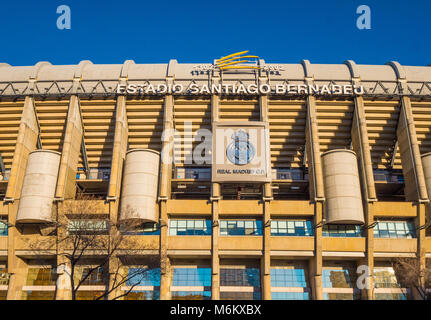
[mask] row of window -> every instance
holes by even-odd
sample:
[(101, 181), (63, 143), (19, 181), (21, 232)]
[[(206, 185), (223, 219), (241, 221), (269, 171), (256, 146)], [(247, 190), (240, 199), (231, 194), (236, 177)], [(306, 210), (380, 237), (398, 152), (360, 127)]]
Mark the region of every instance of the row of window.
[[(169, 235), (173, 236), (188, 235), (212, 235), (212, 227), (211, 220), (207, 219), (171, 219), (169, 223)], [(414, 223), (407, 221), (379, 221), (374, 228), (374, 237), (379, 238), (415, 238), (416, 236)], [(273, 220), (271, 223), (271, 236), (313, 236), (313, 226), (311, 220)], [(243, 235), (262, 235), (262, 220), (220, 220), (220, 236)], [(322, 230), (325, 237), (362, 237), (362, 228), (357, 225), (324, 225)], [(94, 220), (71, 220), (69, 226), (69, 232), (89, 231), (94, 232), (103, 233), (108, 231), (108, 225), (106, 221)], [(146, 223), (132, 233), (134, 234), (149, 235), (160, 235), (160, 229), (158, 224), (150, 223)], [(8, 225), (0, 221), (0, 236), (8, 236)]]
[[(261, 299), (261, 281), (259, 267), (220, 267), (220, 299)], [(272, 300), (310, 300), (311, 292), (306, 268), (301, 264), (297, 265), (272, 267), (270, 273), (272, 290), (271, 294)], [(172, 275), (171, 289), (172, 299), (211, 299), (211, 267), (174, 267)], [(350, 266), (339, 266), (335, 267), (323, 267), (322, 274), (322, 283), (324, 299), (349, 300), (360, 299), (360, 292), (356, 287), (357, 276), (355, 268)], [(155, 300), (160, 298), (160, 268), (129, 268), (127, 286), (138, 286), (149, 287), (143, 290), (135, 289), (125, 298), (129, 300)], [(375, 295), (377, 300), (407, 300), (406, 291), (401, 287), (392, 267), (375, 267), (374, 272), (374, 286), (376, 290)], [(55, 278), (52, 268), (37, 268), (33, 267), (28, 270), (26, 285), (31, 286), (44, 286), (55, 285)], [(84, 285), (103, 285), (105, 277), (104, 269), (99, 268), (85, 281)], [(55, 292), (25, 291), (22, 299), (49, 299)], [(103, 293), (89, 291), (80, 293), (80, 299), (94, 299)], [(81, 279), (88, 273), (90, 267), (81, 267), (78, 274)], [(388, 293), (387, 289), (396, 290)]]
[[(212, 235), (211, 220), (207, 219), (171, 219), (169, 222), (169, 235), (173, 236), (188, 235)], [(271, 236), (314, 236), (312, 221), (310, 220), (271, 220)], [(414, 223), (409, 221), (388, 221), (386, 222), (378, 222), (374, 228), (374, 236), (377, 238), (416, 238)], [(262, 236), (262, 220), (220, 220), (220, 236), (246, 235), (253, 235)], [(355, 225), (323, 225), (323, 237), (362, 237), (363, 233), (361, 226)], [(146, 223), (134, 234), (151, 235), (160, 235), (160, 230), (157, 224), (151, 223)]]
[[(260, 268), (220, 268), (220, 297), (224, 299), (261, 299), (260, 284)], [(293, 267), (279, 267), (271, 268), (271, 287), (278, 290), (272, 292), (270, 297), (274, 300), (310, 300), (310, 289), (305, 268), (298, 266)], [(171, 291), (173, 299), (211, 299), (211, 267), (201, 268), (174, 268)], [(345, 267), (324, 267), (322, 274), (322, 285), (324, 292), (324, 300), (353, 300), (360, 299), (360, 292), (356, 288), (357, 275), (353, 268)], [(160, 269), (149, 270), (143, 269), (143, 278), (139, 282), (129, 281), (127, 285), (154, 286), (157, 293), (151, 294), (151, 291), (134, 291), (135, 298), (144, 299), (154, 299), (159, 296), (160, 278)], [(381, 267), (375, 269), (374, 278), (374, 285), (376, 289), (384, 288), (401, 289), (392, 267)], [(407, 296), (404, 292), (384, 293), (376, 291), (376, 299), (383, 300), (406, 300)], [(225, 287), (247, 287), (251, 290), (230, 290), (226, 291)], [(181, 291), (176, 291), (174, 287), (181, 287)], [(196, 287), (201, 287), (203, 291), (196, 291)], [(191, 287), (191, 291), (187, 291), (187, 287)], [(128, 271), (135, 272), (136, 268)], [(345, 291), (351, 288), (351, 292)]]

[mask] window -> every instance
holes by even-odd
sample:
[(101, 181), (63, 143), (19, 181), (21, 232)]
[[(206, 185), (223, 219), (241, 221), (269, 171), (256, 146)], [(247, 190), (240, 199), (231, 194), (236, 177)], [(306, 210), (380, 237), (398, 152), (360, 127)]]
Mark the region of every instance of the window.
[(324, 237), (361, 237), (362, 235), (361, 227), (357, 225), (324, 225), (323, 228), (323, 233), (322, 233)]
[(253, 235), (262, 236), (262, 220), (220, 220), (220, 236), (242, 235)]
[(416, 238), (414, 223), (409, 221), (379, 221), (374, 228), (374, 237), (379, 238)]
[(360, 299), (360, 290), (356, 288), (356, 270), (351, 266), (342, 266), (338, 267), (324, 267), (322, 273), (322, 284), (324, 296), (324, 300), (356, 300)]
[(313, 236), (312, 224), (310, 220), (271, 220), (271, 235), (274, 236)]
[(22, 300), (54, 300), (55, 298), (55, 291), (23, 291), (22, 294)]
[[(177, 300), (206, 300), (211, 298), (211, 268), (207, 267), (188, 268), (186, 267), (175, 267), (173, 271), (172, 285), (171, 289), (172, 295), (172, 299)], [(190, 290), (187, 290), (187, 287), (190, 287)], [(199, 288), (201, 290), (196, 290)]]
[(81, 280), (88, 275), (88, 276), (82, 284), (83, 285), (104, 285), (104, 269), (100, 267), (96, 269), (91, 272), (92, 267), (84, 267), (82, 273), (82, 275)]
[(211, 298), (211, 291), (202, 291), (204, 292), (198, 291), (173, 291), (172, 294), (172, 300), (210, 300)]
[(211, 168), (189, 168), (179, 167), (177, 168), (176, 169), (176, 174), (175, 178), (178, 179), (187, 179), (206, 180), (210, 180), (211, 178)]
[[(79, 291), (77, 292), (76, 293), (76, 300), (95, 300), (100, 297), (104, 294), (104, 291)], [(105, 297), (104, 297), (99, 300), (104, 300), (107, 298)]]
[(307, 282), (306, 271), (304, 267), (300, 266), (282, 266), (278, 267), (271, 267), (271, 289), (272, 287), (271, 298), (273, 300), (309, 300), (309, 290)]
[(301, 268), (296, 269), (292, 268), (286, 268), (271, 268), (271, 287), (294, 287), (307, 288), (307, 283), (306, 279), (305, 270)]
[(5, 221), (1, 221), (3, 219), (0, 219), (0, 232), (0, 236), (7, 236), (8, 234), (8, 227)]
[(322, 284), (324, 288), (352, 288), (355, 282), (352, 278), (352, 271), (347, 268), (337, 269), (328, 268), (323, 270), (322, 277)]
[[(134, 286), (133, 290), (126, 295), (125, 300), (160, 300), (160, 281), (161, 275), (160, 268), (149, 268), (145, 267), (143, 268), (128, 268), (128, 279), (126, 285), (130, 287)], [(146, 287), (144, 288), (138, 288), (140, 287)]]
[(400, 287), (396, 278), (395, 273), (392, 267), (388, 267), (384, 268), (380, 267), (382, 268), (375, 268), (374, 271), (374, 284), (375, 288), (398, 288)]
[(160, 292), (159, 290), (155, 291), (135, 290), (134, 290), (130, 292), (124, 297), (124, 300), (160, 300)]
[(220, 299), (223, 300), (261, 300), (261, 293), (259, 292), (220, 292)]
[(90, 235), (97, 234), (107, 234), (109, 231), (109, 226), (108, 221), (95, 219), (76, 219), (69, 221), (69, 226), (68, 231), (72, 234)]
[(274, 300), (308, 300), (310, 299), (309, 294), (309, 292), (271, 292), (271, 299)]
[(9, 274), (7, 268), (4, 266), (0, 266), (0, 286), (3, 285), (7, 286), (9, 282)]
[(180, 235), (212, 235), (211, 228), (211, 220), (207, 219), (171, 219), (169, 227), (169, 235), (173, 236)]
[(225, 300), (251, 300), (249, 299), (257, 300), (261, 299), (260, 278), (260, 272), (259, 268), (240, 268), (220, 268), (220, 299)]
[(89, 177), (85, 171), (85, 168), (79, 168), (77, 169), (76, 178), (77, 180), (90, 179), (100, 179), (106, 181), (108, 181), (110, 177), (110, 173), (111, 169), (106, 167), (101, 167), (99, 168), (89, 168)]
[(300, 169), (279, 168), (278, 168), (273, 168), (272, 171), (272, 179), (277, 180), (301, 180), (304, 178), (303, 171)]
[(211, 268), (175, 268), (173, 275), (173, 286), (211, 286)]
[(220, 268), (220, 286), (245, 286), (260, 287), (260, 272), (259, 268)]
[(131, 230), (127, 229), (126, 231), (126, 227), (122, 226), (122, 232), (127, 235), (160, 235), (160, 224), (152, 222), (146, 222), (139, 226), (135, 229)]
[(129, 268), (128, 272), (128, 276), (127, 285), (130, 286), (147, 286), (160, 287), (160, 268)]
[(56, 284), (54, 278), (55, 280), (55, 271), (51, 267), (41, 268), (36, 267), (32, 267), (28, 269), (28, 272), (26, 285), (31, 286), (51, 286)]
[(393, 267), (374, 267), (374, 276), (375, 298), (377, 300), (407, 300), (407, 296), (408, 290), (401, 287), (397, 279)]

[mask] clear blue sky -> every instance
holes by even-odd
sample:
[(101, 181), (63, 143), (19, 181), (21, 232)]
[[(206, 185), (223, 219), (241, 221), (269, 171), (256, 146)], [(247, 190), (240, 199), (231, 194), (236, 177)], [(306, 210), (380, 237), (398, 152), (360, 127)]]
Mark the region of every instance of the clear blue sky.
[[(248, 50), (269, 62), (280, 63), (297, 63), (303, 59), (309, 59), (313, 63), (341, 63), (349, 58), (360, 64), (383, 64), (392, 59), (406, 65), (427, 65), (431, 63), (431, 1), (419, 0), (329, 0), (325, 1), (307, 0), (285, 1), (265, 0), (198, 1), (178, 0), (142, 0), (138, 1), (64, 0), (19, 1), (1, 0), (0, 9), (0, 61), (15, 65), (32, 65), (39, 61), (48, 61), (54, 64), (76, 64), (82, 60), (90, 60), (94, 63), (122, 63), (129, 58), (138, 63), (167, 63), (172, 57), (183, 63), (204, 63), (236, 51)], [(356, 8), (363, 3), (371, 7), (371, 30), (359, 30), (356, 26), (357, 15)], [(71, 30), (60, 30), (55, 26), (59, 16), (56, 12), (58, 6), (64, 4), (71, 8)]]

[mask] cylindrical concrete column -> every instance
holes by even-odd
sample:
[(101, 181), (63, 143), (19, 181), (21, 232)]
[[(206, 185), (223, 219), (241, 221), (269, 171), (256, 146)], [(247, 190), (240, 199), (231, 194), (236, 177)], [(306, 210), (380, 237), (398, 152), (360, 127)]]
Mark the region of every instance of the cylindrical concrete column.
[(156, 210), (156, 206), (158, 186), (160, 153), (156, 151), (148, 149), (135, 149), (127, 152), (125, 161), (123, 183), (121, 199), (120, 221), (131, 220), (137, 220), (158, 222), (158, 213)]
[(16, 221), (21, 223), (42, 222), (52, 222), (52, 206), (54, 198), (61, 155), (59, 152), (48, 150), (35, 150), (29, 154), (28, 162), (25, 173)]
[(430, 197), (431, 199), (431, 152), (430, 152), (421, 156), (422, 160), (422, 164), (425, 178), (426, 187), (429, 199)]
[(326, 201), (326, 222), (338, 224), (364, 224), (364, 215), (361, 192), (356, 155), (353, 151), (345, 149), (337, 149), (328, 151), (322, 154), (322, 160), (323, 178)]

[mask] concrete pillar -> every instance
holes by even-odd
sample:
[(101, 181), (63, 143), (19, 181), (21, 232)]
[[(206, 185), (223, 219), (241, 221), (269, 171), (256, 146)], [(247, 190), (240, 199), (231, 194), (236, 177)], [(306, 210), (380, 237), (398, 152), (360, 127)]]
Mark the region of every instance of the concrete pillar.
[(212, 300), (220, 300), (220, 266), (218, 246), (219, 246), (219, 211), (220, 189), (220, 183), (212, 183), (212, 196), (211, 200), (212, 206), (212, 253), (211, 257), (212, 267), (212, 288), (211, 286), (212, 294)]
[[(263, 185), (263, 222), (263, 255), (261, 260), (262, 296), (262, 300), (271, 300), (271, 280), (270, 276), (271, 256), (271, 220), (270, 203), (273, 198), (272, 195), (272, 185), (270, 182)], [(269, 114), (268, 95), (261, 95), (259, 98), (260, 121), (269, 123)], [(259, 85), (264, 84), (268, 84), (268, 77), (261, 71), (259, 79)], [(262, 59), (260, 64), (264, 63)]]
[[(160, 290), (160, 300), (168, 300), (171, 298), (170, 291), (170, 267), (169, 258), (167, 254), (168, 236), (168, 223), (167, 202), (170, 195), (172, 171), (173, 137), (174, 138), (171, 130), (173, 130), (173, 121), (174, 99), (172, 95), (166, 95), (164, 102), (164, 123), (163, 127), (164, 133), (162, 144), (160, 183), (159, 203), (160, 213), (160, 225), (161, 229), (160, 240), (161, 279)], [(166, 82), (172, 83), (173, 79), (169, 76)]]
[[(322, 229), (324, 214), (324, 192), (322, 168), (320, 153), (320, 145), (319, 141), (316, 111), (315, 97), (310, 95), (307, 98), (306, 140), (306, 148), (308, 163), (310, 200), (314, 202), (315, 208), (314, 222), (315, 228), (315, 246), (314, 257), (310, 258), (314, 261), (310, 261), (310, 271), (312, 282), (312, 293), (314, 300), (323, 300), (322, 283)], [(306, 77), (307, 83), (312, 84), (312, 79)]]
[(267, 199), (271, 199), (272, 195), (271, 184), (267, 182), (264, 187), (263, 226), (263, 253), (261, 266), (262, 284), (262, 300), (271, 300), (271, 280), (270, 276), (271, 256), (271, 235), (270, 200), (264, 200)]
[[(365, 217), (365, 226), (364, 235), (366, 238), (366, 256), (360, 264), (364, 264), (368, 267), (369, 273), (367, 280), (368, 285), (360, 292), (363, 300), (374, 300), (373, 272), (374, 264), (374, 235), (372, 226), (374, 222), (373, 207), (373, 203), (377, 201), (373, 171), (371, 156), (364, 106), (364, 99), (360, 96), (354, 97), (355, 105), (355, 109), (353, 118), (351, 131), (352, 147), (356, 154), (358, 159), (358, 163)], [(353, 85), (360, 85), (359, 79), (352, 79)]]
[(374, 280), (373, 276), (374, 272), (374, 230), (371, 226), (373, 225), (374, 221), (374, 208), (373, 203), (370, 202), (364, 207), (365, 211), (365, 224), (366, 228), (364, 231), (364, 235), (366, 238), (366, 249), (365, 258), (363, 262), (368, 268), (369, 275), (367, 278), (367, 286), (361, 291), (361, 295), (363, 300), (374, 300)]
[(424, 175), (418, 142), (416, 134), (414, 120), (411, 105), (410, 98), (406, 96), (401, 96), (401, 104), (400, 113), (397, 130), (398, 145), (400, 150), (403, 172), (405, 183), (405, 196), (407, 201), (411, 201), (428, 202), (428, 198)]
[[(419, 227), (426, 225), (426, 204), (422, 203), (416, 204), (417, 210), (417, 214), (415, 224), (417, 228), (420, 228), (416, 230), (417, 240), (417, 249), (416, 256), (418, 260), (418, 265), (421, 271), (421, 276), (419, 280), (420, 287), (425, 288), (425, 282), (424, 271), (426, 268), (426, 229)], [(419, 300), (423, 298), (421, 296), (416, 290), (412, 290), (414, 300)]]
[(34, 101), (32, 97), (27, 96), (25, 99), (14, 155), (12, 163), (11, 171), (5, 198), (5, 202), (8, 203), (8, 220), (11, 226), (8, 231), (8, 272), (11, 274), (9, 284), (7, 298), (9, 300), (17, 300), (21, 299), (22, 291), (22, 287), (25, 283), (27, 272), (27, 266), (23, 260), (15, 255), (15, 243), (21, 235), (16, 226), (16, 219), (23, 181), (28, 158), (30, 152), (36, 149), (39, 132), (34, 106)]
[(83, 126), (79, 102), (79, 98), (74, 94), (70, 98), (67, 118), (67, 122), (64, 136), (64, 140), (62, 148), (62, 152), (56, 190), (56, 198), (65, 199), (74, 199), (76, 192), (75, 179), (76, 181), (76, 172), (79, 160), (79, 156), (81, 149), (81, 145), (83, 134)]
[(358, 165), (361, 182), (361, 187), (364, 200), (371, 201), (377, 201), (376, 194), (373, 171), (370, 148), (366, 123), (363, 97), (359, 96), (354, 97), (355, 105), (355, 109), (352, 124), (351, 135), (352, 143), (352, 147), (356, 154), (358, 161)]
[(317, 201), (315, 205), (314, 226), (318, 226), (315, 230), (315, 249), (314, 256), (310, 265), (311, 266), (310, 271), (312, 282), (312, 292), (313, 300), (323, 300), (322, 279), (322, 268), (323, 264), (322, 251), (322, 218), (323, 214), (324, 206), (323, 202)]
[[(212, 193), (211, 197), (212, 215), (212, 250), (211, 254), (212, 276), (212, 285), (211, 289), (212, 293), (212, 300), (220, 300), (220, 273), (219, 244), (219, 201), (221, 198), (221, 185), (218, 183), (212, 183)], [(219, 120), (219, 113), (220, 95), (211, 95), (211, 104), (212, 122)], [(218, 74), (212, 75), (212, 82), (217, 85), (219, 82), (220, 78)]]
[[(128, 129), (126, 105), (126, 97), (122, 95), (117, 97), (115, 117), (115, 131), (114, 135), (113, 148), (109, 186), (107, 199), (109, 203), (110, 225), (111, 223), (110, 234), (115, 238), (117, 233), (120, 232), (117, 227), (121, 189), (122, 176), (125, 157), (128, 147)], [(109, 280), (108, 287), (110, 291), (115, 285), (114, 280), (118, 265), (119, 262), (117, 257), (113, 255), (109, 261)], [(122, 294), (121, 293), (120, 286), (108, 294), (108, 299), (110, 300)]]

